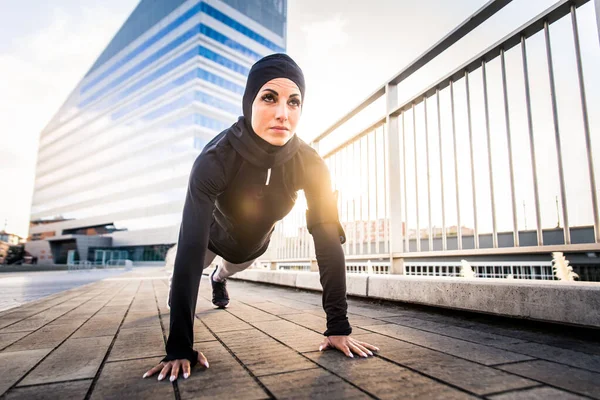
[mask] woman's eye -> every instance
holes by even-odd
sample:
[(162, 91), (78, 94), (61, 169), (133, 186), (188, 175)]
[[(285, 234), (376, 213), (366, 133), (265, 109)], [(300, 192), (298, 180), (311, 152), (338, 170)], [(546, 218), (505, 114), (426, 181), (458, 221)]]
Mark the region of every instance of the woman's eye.
[(290, 104), (295, 107), (299, 107), (301, 104), (299, 100), (292, 100), (291, 99)]
[(269, 102), (273, 102), (274, 100), (274, 96), (271, 94), (267, 94), (262, 97), (263, 101)]

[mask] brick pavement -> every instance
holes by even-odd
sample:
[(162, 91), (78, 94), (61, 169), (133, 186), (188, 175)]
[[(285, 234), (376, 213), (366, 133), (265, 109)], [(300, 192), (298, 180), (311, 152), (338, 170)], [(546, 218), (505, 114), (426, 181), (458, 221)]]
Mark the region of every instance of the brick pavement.
[(59, 293), (0, 313), (0, 397), (8, 399), (212, 398), (221, 399), (315, 398), (338, 399), (443, 399), (487, 398), (496, 400), (517, 399), (563, 399), (600, 398), (600, 343), (598, 331), (534, 324), (479, 315), (395, 304), (377, 304), (359, 299), (349, 299), (349, 317), (358, 338), (382, 348), (377, 357), (348, 359), (336, 351), (317, 352), (325, 326), (325, 315), (320, 306), (320, 294), (231, 280), (229, 284), (232, 300), (228, 310), (215, 310), (210, 302), (210, 288), (204, 276), (198, 301), (195, 335), (196, 347), (207, 356), (211, 367), (207, 370), (197, 367), (190, 378), (173, 382), (140, 377), (163, 356), (169, 317), (165, 304), (168, 287), (162, 271), (156, 269), (134, 272)]

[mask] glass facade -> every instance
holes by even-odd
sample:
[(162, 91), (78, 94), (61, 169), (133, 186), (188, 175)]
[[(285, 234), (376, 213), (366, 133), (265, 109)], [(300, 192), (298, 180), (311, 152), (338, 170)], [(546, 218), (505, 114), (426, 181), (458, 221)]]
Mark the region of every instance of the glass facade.
[[(112, 237), (112, 247), (128, 251), (135, 248), (170, 245), (176, 242), (189, 171), (195, 158), (210, 139), (233, 123), (241, 113), (241, 98), (249, 69), (256, 60), (270, 53), (285, 51), (286, 0), (254, 1), (208, 0), (142, 0), (64, 104), (41, 133), (31, 214), (31, 220), (44, 223), (30, 225), (30, 236), (33, 241), (46, 240), (48, 232), (55, 232), (55, 236), (65, 236), (65, 247), (71, 247), (72, 236), (99, 235)], [(87, 228), (110, 226), (115, 232)], [(92, 253), (77, 255), (81, 259), (91, 259)], [(141, 261), (155, 256), (141, 256)]]

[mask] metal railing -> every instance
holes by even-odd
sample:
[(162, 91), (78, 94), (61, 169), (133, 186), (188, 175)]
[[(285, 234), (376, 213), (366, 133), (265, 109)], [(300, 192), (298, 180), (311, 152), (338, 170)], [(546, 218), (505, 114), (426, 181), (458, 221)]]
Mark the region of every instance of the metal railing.
[[(600, 251), (600, 223), (593, 153), (577, 11), (582, 5), (594, 10), (594, 4), (586, 0), (560, 1), (406, 100), (401, 101), (400, 85), (509, 4), (510, 0), (492, 0), (387, 82), (314, 140), (311, 145), (320, 152), (331, 172), (333, 188), (339, 192), (338, 209), (347, 237), (344, 249), (348, 263), (382, 259), (391, 261), (391, 273), (406, 273), (402, 267), (394, 267), (394, 261), (423, 257), (549, 253), (553, 251)], [(305, 227), (305, 200), (300, 196), (297, 206), (276, 228), (267, 257), (271, 262), (309, 262), (315, 258), (312, 240)], [(342, 137), (338, 133), (349, 127), (355, 118), (383, 99), (385, 114), (375, 117), (369, 126)], [(573, 74), (577, 96), (557, 90), (557, 65), (567, 58), (576, 68)], [(576, 171), (587, 186), (574, 195), (568, 189), (564, 166), (581, 161), (586, 166)], [(578, 111), (561, 120), (559, 105), (572, 103)], [(548, 224), (548, 204), (556, 202), (558, 224)], [(584, 143), (582, 152), (565, 151), (565, 143), (576, 140)], [(570, 51), (556, 55), (550, 32), (553, 40), (570, 46)], [(529, 211), (521, 211), (525, 188), (531, 188)], [(548, 122), (538, 128), (539, 112), (547, 103)], [(556, 185), (556, 197), (542, 193), (541, 181), (547, 186)], [(530, 46), (545, 56), (529, 58)], [(570, 30), (554, 28), (557, 23), (570, 25)], [(527, 226), (527, 216), (533, 216), (534, 229)], [(571, 215), (579, 214), (576, 224), (571, 224)], [(575, 195), (579, 203), (575, 206), (568, 206)], [(545, 95), (539, 94), (542, 83), (547, 89)], [(599, 54), (598, 44), (589, 51)], [(595, 9), (600, 10), (600, 0), (595, 0)], [(560, 79), (567, 77), (561, 66)], [(580, 206), (582, 197), (586, 199), (586, 207)], [(600, 25), (600, 17), (596, 15), (597, 30)], [(515, 106), (515, 96), (523, 99)]]

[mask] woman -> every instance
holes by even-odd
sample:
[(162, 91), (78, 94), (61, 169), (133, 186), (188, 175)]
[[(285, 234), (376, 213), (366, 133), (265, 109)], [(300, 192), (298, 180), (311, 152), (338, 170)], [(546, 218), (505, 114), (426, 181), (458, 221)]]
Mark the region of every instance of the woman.
[(345, 241), (343, 229), (339, 223), (336, 196), (332, 193), (329, 172), (322, 158), (295, 134), (301, 114), (305, 85), (302, 71), (290, 57), (284, 54), (273, 54), (258, 61), (251, 68), (243, 97), (243, 115), (237, 122), (210, 141), (196, 160), (191, 171), (180, 231), (170, 294), (170, 333), (166, 347), (167, 355), (161, 363), (144, 374), (144, 378), (160, 371), (159, 381), (170, 375), (173, 382), (181, 371), (186, 379), (197, 362), (209, 368), (207, 357), (193, 349), (194, 314), (202, 271), (218, 254), (224, 261), (210, 276), (213, 292), (213, 304), (223, 309), (229, 302), (226, 286), (226, 278), (248, 266), (267, 249), (275, 223), (287, 215), (294, 206), (298, 190), (304, 190), (308, 202), (307, 227), (313, 236), (323, 292), (323, 306), (327, 316), (327, 330), (319, 349), (336, 348), (352, 358), (354, 353), (367, 358), (376, 347), (349, 337), (352, 331), (346, 315), (347, 311), (344, 256), (341, 244)]

